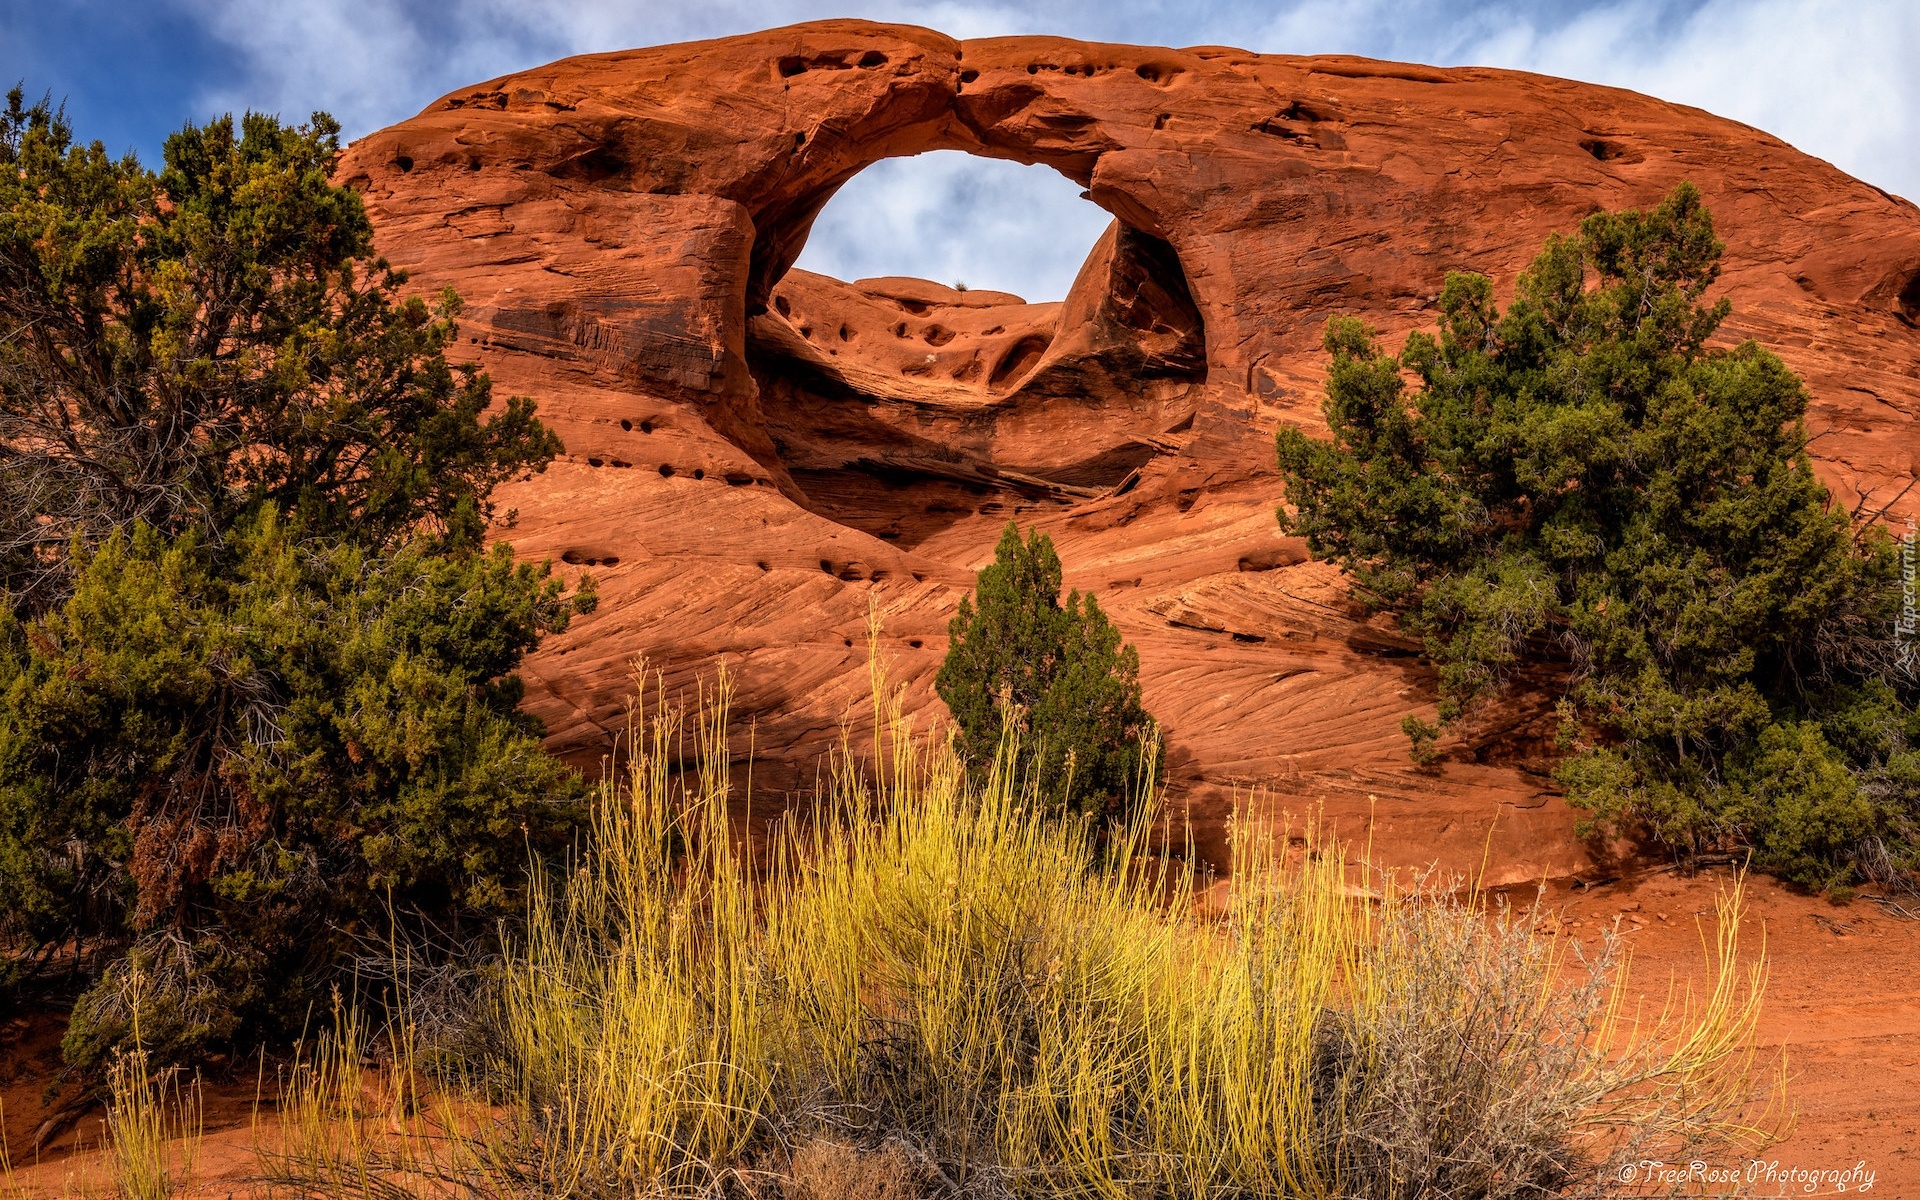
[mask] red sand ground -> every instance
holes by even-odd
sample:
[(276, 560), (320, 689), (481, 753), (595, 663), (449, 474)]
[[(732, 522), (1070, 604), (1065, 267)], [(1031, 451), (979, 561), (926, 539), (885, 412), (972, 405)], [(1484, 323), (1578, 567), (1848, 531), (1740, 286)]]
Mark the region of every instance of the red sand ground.
[[(1877, 1177), (1871, 1196), (1896, 1198), (1920, 1196), (1920, 921), (1891, 914), (1869, 899), (1836, 906), (1762, 879), (1749, 881), (1744, 949), (1755, 952), (1763, 939), (1771, 973), (1760, 1031), (1762, 1062), (1776, 1062), (1784, 1050), (1790, 1075), (1788, 1096), (1797, 1118), (1789, 1137), (1759, 1156), (1783, 1169), (1844, 1170), (1862, 1162)], [(1705, 960), (1701, 935), (1711, 933), (1717, 895), (1732, 882), (1732, 871), (1711, 869), (1692, 879), (1664, 872), (1642, 873), (1589, 890), (1552, 884), (1544, 901), (1565, 918), (1565, 935), (1597, 948), (1601, 929), (1618, 922), (1631, 949), (1634, 988), (1656, 1007), (1665, 996), (1668, 978), (1700, 978)], [(44, 1018), (17, 1022), (0, 1033), (0, 1102), (5, 1104), (7, 1142), (24, 1165), (35, 1130), (50, 1109), (47, 1096), (58, 1072), (58, 1022)], [(198, 1195), (246, 1195), (254, 1172), (252, 1112), (256, 1089), (250, 1070), (210, 1083)], [(98, 1179), (97, 1150), (103, 1136), (100, 1111), (92, 1108), (17, 1175), (29, 1197), (77, 1194), (76, 1185)], [(1763, 1184), (1758, 1195), (1776, 1194)]]

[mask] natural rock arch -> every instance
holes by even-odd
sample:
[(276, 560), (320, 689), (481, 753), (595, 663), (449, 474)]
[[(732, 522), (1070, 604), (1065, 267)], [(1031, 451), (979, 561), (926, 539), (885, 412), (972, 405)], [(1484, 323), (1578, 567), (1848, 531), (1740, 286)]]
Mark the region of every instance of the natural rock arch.
[[(621, 286), (581, 296), (565, 314), (571, 340), (610, 349), (636, 381), (740, 400), (755, 392), (744, 362), (748, 320), (764, 312), (822, 206), (855, 173), (885, 158), (944, 148), (1055, 168), (1127, 228), (1170, 246), (1205, 333), (1208, 388), (1195, 404), (1232, 414), (1290, 391), (1291, 378), (1267, 364), (1295, 356), (1329, 309), (1423, 311), (1447, 266), (1516, 267), (1544, 224), (1565, 225), (1597, 204), (1645, 199), (1684, 175), (1748, 177), (1754, 146), (1793, 153), (1775, 140), (1731, 125), (1684, 161), (1658, 150), (1659, 130), (1687, 123), (1687, 111), (1620, 92), (1492, 71), (1447, 71), (1353, 59), (1290, 59), (1221, 48), (1174, 50), (1030, 37), (960, 41), (915, 28), (835, 20), (709, 42), (575, 58), (463, 90), (353, 147), (345, 172), (366, 186), (390, 227), (405, 222), (410, 199), (437, 209), (449, 191), (485, 188), (521, 211), (556, 205), (584, 224), (612, 221), (665, 235), (621, 244), (628, 271), (688, 275), (665, 305), (636, 304)], [(1801, 244), (1804, 286), (1824, 298), (1857, 297), (1880, 281), (1873, 259), (1852, 262)], [(769, 469), (778, 469), (748, 404), (729, 404), (716, 425)], [(1480, 172), (1492, 177), (1467, 228), (1449, 195)], [(508, 309), (505, 327), (537, 333), (546, 317)], [(1513, 132), (1556, 165), (1514, 161)], [(1436, 145), (1417, 158), (1403, 135), (1418, 128)], [(556, 238), (540, 249), (567, 256)]]
[[(377, 198), (397, 172), (412, 191), (426, 178), (450, 176), (460, 188), (507, 176), (516, 206), (559, 203), (671, 229), (660, 268), (696, 272), (674, 312), (640, 311), (618, 293), (586, 298), (567, 313), (568, 337), (623, 354), (632, 373), (654, 384), (737, 398), (754, 393), (744, 361), (747, 321), (766, 313), (775, 282), (787, 275), (824, 203), (859, 170), (890, 157), (946, 148), (1053, 168), (1088, 189), (1088, 199), (1114, 213), (1122, 228), (1095, 255), (1118, 260), (1122, 277), (1144, 276), (1179, 308), (1234, 307), (1181, 270), (1180, 231), (1195, 229), (1190, 196), (1127, 176), (1126, 153), (1170, 119), (1165, 92), (1202, 61), (1164, 51), (1029, 38), (969, 45), (920, 30), (830, 21), (747, 39), (573, 60), (450, 95), (416, 119), (355, 145), (347, 172)], [(734, 411), (723, 429), (766, 466), (777, 467), (749, 412)], [(1095, 84), (1108, 76), (1135, 95), (1089, 105), (1061, 81)], [(506, 327), (538, 333), (546, 315), (506, 312)], [(1095, 296), (1070, 297), (1069, 309), (1090, 319), (1100, 316)], [(1006, 382), (1005, 354), (986, 373)], [(702, 86), (672, 85), (697, 71)], [(1038, 335), (1010, 338), (1008, 354)]]
[[(1650, 203), (1683, 178), (1702, 187), (1728, 246), (1721, 283), (1737, 310), (1727, 331), (1770, 344), (1809, 382), (1815, 461), (1842, 504), (1899, 519), (1919, 509), (1920, 417), (1920, 342), (1914, 326), (1920, 211), (1748, 127), (1631, 93), (1514, 72), (1017, 38), (957, 41), (923, 29), (837, 20), (712, 41), (574, 58), (459, 91), (349, 148), (340, 175), (363, 189), (381, 250), (426, 288), (453, 286), (468, 299), (463, 332), (501, 391), (534, 396), (570, 451), (543, 476), (502, 489), (517, 550), (597, 571), (603, 605), (527, 663), (528, 700), (559, 748), (591, 766), (619, 724), (635, 653), (685, 682), (723, 653), (735, 662), (740, 711), (757, 717), (757, 782), (799, 787), (867, 687), (862, 632), (870, 604), (881, 608), (911, 708), (938, 708), (928, 686), (951, 608), (1010, 516), (1052, 531), (1074, 585), (1094, 589), (1141, 653), (1148, 705), (1168, 722), (1171, 776), (1203, 824), (1249, 788), (1356, 823), (1383, 816), (1376, 852), (1472, 867), (1486, 854), (1513, 879), (1574, 870), (1585, 854), (1537, 768), (1552, 722), (1526, 709), (1434, 774), (1412, 768), (1398, 721), (1431, 701), (1431, 681), (1404, 641), (1344, 610), (1340, 582), (1274, 528), (1273, 428), (1319, 425), (1320, 331), (1331, 312), (1363, 314), (1391, 339), (1430, 323), (1444, 272), (1469, 267), (1508, 285), (1548, 235), (1598, 208)], [(788, 270), (833, 189), (874, 161), (934, 148), (1047, 165), (1075, 180), (1118, 222), (1056, 313), (1014, 312), (919, 281), (835, 281)]]

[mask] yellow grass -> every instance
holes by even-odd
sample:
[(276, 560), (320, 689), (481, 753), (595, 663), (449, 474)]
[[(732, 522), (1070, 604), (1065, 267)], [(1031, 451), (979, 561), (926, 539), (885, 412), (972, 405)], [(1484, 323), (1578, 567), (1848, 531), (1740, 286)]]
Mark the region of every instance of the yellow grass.
[[(1116, 1197), (1458, 1197), (1617, 1194), (1610, 1168), (1621, 1161), (1763, 1142), (1772, 1119), (1752, 1053), (1765, 969), (1737, 954), (1738, 890), (1722, 901), (1708, 994), (1674, 993), (1660, 1012), (1630, 1011), (1623, 964), (1584, 961), (1523, 912), (1489, 911), (1480, 898), (1358, 873), (1332, 845), (1288, 859), (1277, 831), (1243, 820), (1234, 829), (1233, 889), (1224, 920), (1198, 913), (1193, 871), (1155, 849), (1153, 808), (1105, 839), (1039, 814), (1004, 765), (974, 785), (944, 739), (915, 737), (876, 673), (877, 736), (871, 754), (836, 756), (814, 809), (777, 826), (750, 856), (729, 813), (725, 678), (685, 713), (660, 700), (634, 715), (622, 773), (599, 790), (586, 850), (563, 870), (537, 878), (528, 919), (478, 1003), (490, 1050), (461, 1079), (465, 1097), (424, 1116), (397, 1110), (383, 1132), (365, 1133), (356, 1018), (347, 1017), (288, 1092), (278, 1178), (303, 1195), (385, 1196), (407, 1181), (414, 1192), (588, 1196), (778, 1194), (773, 1181), (864, 1150), (884, 1156), (888, 1196), (916, 1178), (929, 1194)], [(410, 1079), (416, 1057), (403, 1038), (389, 1048)]]
[[(136, 970), (124, 980), (127, 1007), (132, 1015), (133, 1049), (118, 1056), (108, 1067), (106, 1130), (110, 1141), (104, 1151), (106, 1173), (114, 1194), (122, 1200), (164, 1200), (190, 1192), (203, 1133), (200, 1083), (197, 1077), (189, 1081), (178, 1067), (155, 1068), (142, 1039), (142, 1014), (147, 1010), (147, 980)], [(6, 1173), (4, 1147), (0, 1147), (0, 1174)]]

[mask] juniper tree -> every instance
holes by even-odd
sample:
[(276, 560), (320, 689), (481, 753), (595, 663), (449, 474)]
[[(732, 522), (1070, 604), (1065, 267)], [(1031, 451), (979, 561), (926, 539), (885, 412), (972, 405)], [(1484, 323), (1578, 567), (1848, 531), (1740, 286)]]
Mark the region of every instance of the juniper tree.
[[(1911, 682), (1893, 670), (1893, 565), (1882, 531), (1855, 527), (1815, 476), (1806, 449), (1806, 389), (1780, 359), (1751, 340), (1730, 347), (1714, 341), (1731, 305), (1707, 299), (1723, 248), (1697, 189), (1683, 183), (1653, 210), (1593, 214), (1573, 237), (1551, 236), (1502, 313), (1485, 275), (1450, 273), (1440, 296), (1439, 337), (1416, 331), (1395, 356), (1353, 317), (1328, 322), (1327, 442), (1283, 429), (1277, 448), (1290, 506), (1280, 522), (1349, 570), (1362, 598), (1399, 613), (1440, 668), (1440, 716), (1448, 726), (1501, 687), (1523, 660), (1562, 664), (1562, 739), (1575, 751), (1559, 769), (1571, 802), (1591, 812), (1598, 827), (1636, 828), (1680, 849), (1752, 848), (1759, 864), (1806, 883), (1841, 882), (1862, 855), (1893, 844), (1911, 867), (1920, 797), (1920, 729)], [(1417, 751), (1438, 731), (1409, 718)]]
[(16, 87), (0, 117), (0, 581), (18, 603), (42, 608), (60, 595), (67, 547), (143, 521), (169, 537), (194, 528), (215, 546), (244, 514), (270, 504), (312, 530), (382, 547), (429, 530), (476, 537), (495, 483), (549, 462), (559, 447), (524, 398), (495, 402), (486, 375), (445, 358), (455, 339), (458, 297), (403, 295), (407, 277), (371, 255), (372, 230), (357, 192), (327, 181), (339, 149), (337, 125), (323, 113), (299, 128), (256, 113), (187, 126), (166, 139), (162, 172), (77, 142), (63, 113), (43, 102), (29, 107)]
[(1011, 521), (997, 544), (995, 561), (980, 572), (973, 597), (963, 597), (950, 627), (950, 648), (936, 679), (936, 689), (955, 719), (962, 754), (974, 769), (985, 772), (1011, 734), (1020, 748), (1014, 767), (1047, 804), (1062, 810), (1108, 818), (1151, 783), (1145, 772), (1158, 769), (1158, 731), (1142, 705), (1138, 655), (1090, 595), (1074, 590), (1061, 602), (1062, 566), (1049, 537), (1035, 529), (1025, 541)]
[(396, 914), (422, 928), (479, 927), (512, 910), (528, 852), (565, 843), (582, 785), (540, 748), (538, 724), (516, 711), (515, 666), (540, 637), (592, 603), (590, 586), (570, 596), (550, 572), (483, 543), (495, 484), (543, 468), (560, 447), (525, 399), (495, 398), (483, 372), (452, 361), (458, 298), (405, 295), (406, 277), (371, 255), (371, 229), (357, 193), (329, 183), (338, 127), (322, 113), (300, 128), (255, 114), (187, 126), (167, 140), (160, 174), (76, 140), (63, 114), (14, 90), (0, 119), (0, 587), (0, 974), (26, 975), (64, 946), (111, 965), (76, 1013), (67, 1048), (77, 1063), (93, 1063), (126, 1032), (118, 984), (133, 964), (158, 985), (144, 1034), (171, 1055), (297, 1023), (361, 938)]

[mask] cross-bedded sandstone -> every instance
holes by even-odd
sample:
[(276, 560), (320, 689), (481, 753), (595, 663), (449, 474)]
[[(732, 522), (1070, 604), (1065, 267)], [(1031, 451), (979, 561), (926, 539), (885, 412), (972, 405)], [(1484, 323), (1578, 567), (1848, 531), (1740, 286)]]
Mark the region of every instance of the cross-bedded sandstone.
[[(1176, 800), (1189, 803), (1209, 843), (1235, 791), (1299, 813), (1320, 802), (1354, 836), (1368, 817), (1388, 858), (1476, 866), (1485, 852), (1505, 879), (1571, 871), (1586, 861), (1547, 779), (1549, 723), (1523, 690), (1434, 772), (1409, 762), (1399, 718), (1431, 704), (1431, 679), (1404, 638), (1347, 610), (1339, 578), (1275, 529), (1271, 433), (1279, 423), (1319, 426), (1320, 332), (1328, 314), (1359, 313), (1397, 338), (1431, 321), (1445, 271), (1477, 269), (1506, 291), (1546, 236), (1596, 209), (1650, 204), (1683, 178), (1701, 186), (1728, 245), (1722, 287), (1736, 305), (1729, 333), (1762, 339), (1808, 381), (1813, 455), (1840, 504), (1897, 518), (1919, 510), (1920, 385), (1920, 211), (1754, 129), (1632, 93), (1521, 73), (1020, 38), (960, 42), (922, 29), (838, 20), (719, 40), (570, 59), (459, 91), (349, 149), (340, 176), (364, 189), (383, 251), (425, 287), (454, 286), (468, 299), (468, 346), (505, 391), (534, 396), (570, 451), (543, 476), (501, 490), (517, 548), (595, 572), (603, 607), (528, 661), (529, 700), (562, 751), (591, 763), (618, 727), (635, 654), (685, 683), (723, 653), (733, 662), (763, 787), (803, 787), (817, 755), (864, 712), (866, 612), (878, 605), (913, 708), (937, 712), (930, 685), (953, 606), (1010, 517), (1051, 530), (1075, 585), (1097, 591), (1141, 651), (1149, 707), (1167, 723)], [(1056, 168), (1116, 218), (1064, 301), (1041, 304), (910, 280), (837, 281), (791, 269), (815, 216), (840, 185), (875, 160), (946, 148)]]

